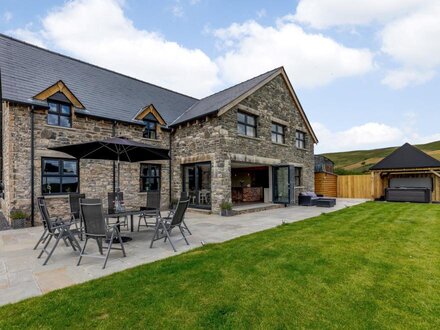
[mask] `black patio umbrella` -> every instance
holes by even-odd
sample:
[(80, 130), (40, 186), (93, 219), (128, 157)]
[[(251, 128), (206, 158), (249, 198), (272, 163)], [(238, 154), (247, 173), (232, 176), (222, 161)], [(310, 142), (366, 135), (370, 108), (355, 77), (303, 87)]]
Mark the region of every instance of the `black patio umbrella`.
[(169, 154), (169, 150), (130, 140), (123, 137), (113, 137), (108, 139), (82, 143), (49, 148), (49, 149), (65, 153), (79, 160), (82, 159), (91, 159), (110, 160), (117, 161), (118, 165), (118, 172), (117, 187), (118, 189), (120, 180), (119, 175), (119, 161), (130, 162), (134, 162), (154, 160), (166, 160), (170, 159)]

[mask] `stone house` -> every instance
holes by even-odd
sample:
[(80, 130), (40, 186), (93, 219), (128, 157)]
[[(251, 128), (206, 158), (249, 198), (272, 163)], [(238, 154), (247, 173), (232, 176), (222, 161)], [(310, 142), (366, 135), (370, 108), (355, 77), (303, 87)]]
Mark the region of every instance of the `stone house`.
[(277, 68), (200, 100), (10, 38), (0, 34), (1, 140), (1, 180), (4, 185), (4, 194), (0, 202), (2, 211), (7, 217), (13, 209), (22, 209), (32, 214), (37, 222), (39, 217), (33, 202), (39, 196), (44, 195), (53, 214), (66, 215), (68, 211), (67, 196), (69, 192), (80, 191), (90, 197), (102, 198), (107, 204), (107, 193), (114, 189), (115, 167), (113, 161), (97, 160), (76, 160), (64, 154), (47, 149), (56, 146), (90, 141), (116, 136), (123, 136), (133, 140), (169, 149), (171, 160), (134, 163), (121, 163), (121, 185), (127, 206), (144, 206), (145, 196), (150, 191), (160, 191), (164, 209), (185, 190), (190, 194), (190, 206), (218, 212), (223, 201), (241, 205), (264, 203), (294, 204), (298, 193), (303, 190), (314, 190), (314, 145), (317, 139), (283, 68)]

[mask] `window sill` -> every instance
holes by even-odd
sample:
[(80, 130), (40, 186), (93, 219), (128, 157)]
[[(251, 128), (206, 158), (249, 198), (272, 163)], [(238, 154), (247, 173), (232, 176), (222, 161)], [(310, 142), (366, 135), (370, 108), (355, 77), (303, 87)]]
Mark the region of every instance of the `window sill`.
[(67, 194), (52, 194), (48, 195), (41, 195), (46, 199), (66, 199), (70, 196)]
[(78, 129), (76, 128), (71, 127), (67, 127), (52, 125), (46, 123), (45, 125), (44, 123), (44, 127), (54, 128), (57, 129), (70, 130), (74, 131), (78, 131)]
[(261, 139), (256, 137), (246, 136), (248, 135), (237, 134), (238, 137), (244, 138), (252, 140), (261, 141)]
[(158, 139), (144, 138), (142, 139), (149, 142), (159, 142), (162, 140)]
[(147, 195), (149, 193), (155, 193), (160, 191), (152, 191), (148, 192), (142, 191), (137, 193), (139, 194), (137, 195)]
[(301, 150), (305, 151), (309, 150), (306, 148), (302, 148), (296, 147), (297, 150)]
[(284, 143), (280, 143), (274, 142), (272, 140), (272, 144), (275, 145), (284, 147), (288, 147), (290, 146)]

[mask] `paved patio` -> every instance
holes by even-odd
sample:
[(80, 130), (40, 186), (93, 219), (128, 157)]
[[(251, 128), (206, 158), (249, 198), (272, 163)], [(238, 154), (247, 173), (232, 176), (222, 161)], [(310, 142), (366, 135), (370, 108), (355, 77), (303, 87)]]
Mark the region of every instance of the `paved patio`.
[[(153, 234), (152, 229), (145, 230), (145, 226), (141, 232), (123, 232), (126, 236), (130, 236), (134, 239), (126, 244), (127, 257), (123, 259), (120, 251), (112, 251), (106, 269), (102, 269), (103, 260), (92, 258), (83, 258), (81, 266), (77, 267), (78, 255), (61, 243), (47, 265), (42, 267), (43, 259), (36, 259), (40, 249), (36, 251), (32, 249), (42, 232), (42, 228), (38, 227), (16, 230), (0, 231), (0, 305), (10, 303), (103, 276), (142, 264), (172, 256), (200, 246), (202, 240), (207, 243), (215, 243), (224, 241), (277, 226), (283, 221), (290, 222), (295, 222), (319, 215), (324, 212), (332, 212), (348, 206), (359, 204), (366, 200), (356, 199), (338, 199), (336, 207), (332, 208), (303, 207), (297, 206), (227, 217), (188, 212), (185, 220), (194, 234), (188, 238), (191, 246), (186, 246), (183, 240), (178, 241), (176, 245), (179, 253), (174, 253), (170, 245), (161, 241), (156, 242), (152, 249), (148, 248)], [(96, 244), (89, 242), (90, 252), (97, 251)]]

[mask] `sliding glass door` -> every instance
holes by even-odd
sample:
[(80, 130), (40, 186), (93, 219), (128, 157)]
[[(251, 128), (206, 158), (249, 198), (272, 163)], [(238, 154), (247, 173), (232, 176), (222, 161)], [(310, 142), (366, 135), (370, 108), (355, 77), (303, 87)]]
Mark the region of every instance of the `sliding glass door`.
[(189, 193), (190, 202), (190, 206), (192, 207), (210, 209), (211, 207), (211, 165), (208, 161), (207, 163), (200, 163), (184, 165), (183, 168), (183, 191)]
[(273, 202), (283, 204), (291, 204), (291, 179), (290, 167), (286, 165), (287, 166), (273, 166)]

